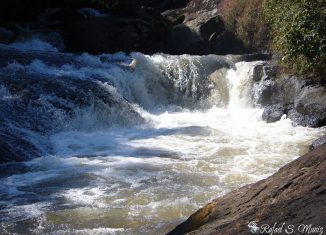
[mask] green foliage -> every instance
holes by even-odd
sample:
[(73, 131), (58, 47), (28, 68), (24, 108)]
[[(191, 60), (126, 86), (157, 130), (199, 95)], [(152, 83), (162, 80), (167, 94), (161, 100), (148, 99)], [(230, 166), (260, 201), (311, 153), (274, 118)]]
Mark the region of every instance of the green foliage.
[(268, 23), (266, 22), (264, 18), (262, 6), (263, 0), (222, 0), (219, 4), (218, 8), (221, 15), (225, 23), (228, 30), (232, 32), (245, 44), (247, 48), (252, 50), (259, 51), (267, 49), (267, 45), (269, 40), (269, 31), (270, 31)]
[(326, 0), (288, 0), (284, 1), (280, 0), (265, 0), (264, 5), (264, 12), (272, 26), (272, 48), (282, 56), (282, 63), (296, 72), (302, 74), (313, 73), (317, 75), (325, 72), (326, 66)]

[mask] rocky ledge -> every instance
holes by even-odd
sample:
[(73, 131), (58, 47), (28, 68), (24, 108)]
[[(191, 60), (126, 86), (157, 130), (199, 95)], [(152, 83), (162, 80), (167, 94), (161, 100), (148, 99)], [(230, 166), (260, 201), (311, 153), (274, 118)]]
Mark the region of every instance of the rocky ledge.
[(78, 53), (86, 52), (94, 54), (111, 53), (122, 51), (127, 52), (137, 51), (148, 54), (160, 52), (171, 54), (193, 54), (197, 55), (216, 54), (242, 54), (256, 52), (247, 49), (234, 33), (228, 31), (218, 12), (218, 0), (207, 0), (203, 2), (198, 0), (154, 0), (114, 1), (117, 5), (111, 9), (102, 5), (103, 1), (94, 0), (76, 1), (69, 1), (65, 4), (54, 1), (38, 1), (31, 3), (21, 0), (12, 0), (0, 2), (0, 43), (7, 44), (24, 41), (28, 39), (38, 38), (51, 44), (62, 51)]
[(326, 81), (324, 77), (319, 80), (302, 76), (287, 75), (279, 72), (278, 68), (272, 60), (267, 62), (263, 62), (255, 66), (253, 75), (254, 85), (253, 98), (256, 105), (264, 109), (262, 116), (263, 120), (269, 123), (279, 121), (285, 114), (287, 118), (292, 120), (294, 125), (299, 125), (311, 127), (322, 127), (326, 125)]
[[(276, 222), (275, 228), (282, 230), (285, 235), (285, 228), (293, 228), (293, 234), (303, 234), (297, 229), (305, 229), (307, 235), (309, 231), (314, 231), (314, 234), (322, 234), (322, 230), (326, 228), (326, 222), (325, 218), (326, 210), (326, 144), (321, 146), (281, 168), (278, 172), (266, 179), (260, 181), (256, 183), (245, 186), (216, 199), (192, 215), (183, 223), (177, 226), (169, 235), (190, 234), (250, 234), (248, 223), (254, 221), (259, 229), (253, 232), (259, 233), (264, 232), (262, 225), (268, 225), (272, 228)], [(250, 228), (257, 228), (253, 226)]]

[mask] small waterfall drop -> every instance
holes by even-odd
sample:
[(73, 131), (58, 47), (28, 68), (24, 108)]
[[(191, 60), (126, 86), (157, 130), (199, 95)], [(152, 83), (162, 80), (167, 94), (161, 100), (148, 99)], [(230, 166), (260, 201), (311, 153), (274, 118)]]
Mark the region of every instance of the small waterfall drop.
[(240, 62), (235, 65), (235, 69), (229, 69), (226, 75), (226, 78), (229, 83), (229, 88), (230, 98), (228, 108), (232, 109), (241, 108), (253, 108), (254, 105), (251, 99), (251, 95), (253, 82), (253, 72), (254, 66), (261, 62)]
[(257, 62), (241, 62), (234, 65), (227, 57), (215, 56), (173, 56), (160, 54), (149, 56), (138, 53), (127, 55), (120, 53), (112, 55), (106, 54), (95, 56), (86, 54), (76, 55), (53, 52), (49, 53), (0, 47), (1, 52), (0, 69), (0, 145), (11, 157), (15, 156), (21, 163), (0, 163), (0, 234), (26, 233), (44, 234), (164, 234), (210, 200), (231, 190), (267, 177), (285, 164), (306, 151), (309, 144), (322, 134), (322, 129), (312, 129), (299, 126), (295, 127), (286, 119), (269, 125), (261, 120), (262, 110), (254, 106), (252, 99), (253, 87), (252, 79), (253, 67)]

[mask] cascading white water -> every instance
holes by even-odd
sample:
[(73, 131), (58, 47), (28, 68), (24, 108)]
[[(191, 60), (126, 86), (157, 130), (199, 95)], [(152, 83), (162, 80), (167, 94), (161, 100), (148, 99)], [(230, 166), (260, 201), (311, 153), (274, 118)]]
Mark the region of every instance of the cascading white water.
[[(125, 65), (131, 62), (131, 58), (120, 54), (113, 57), (109, 55), (95, 56), (83, 55), (76, 58), (83, 66), (68, 64), (61, 66), (51, 66), (37, 60), (27, 66), (11, 64), (1, 72), (20, 74), (24, 71), (30, 74), (43, 74), (57, 78), (71, 77), (81, 79), (95, 79), (99, 87), (104, 87), (118, 105), (99, 109), (93, 106), (79, 110), (71, 120), (58, 131), (50, 134), (47, 138), (53, 148), (51, 153), (24, 163), (26, 170), (22, 172), (4, 176), (0, 180), (0, 230), (2, 234), (19, 233), (50, 234), (164, 234), (208, 201), (231, 190), (266, 177), (274, 172), (280, 167), (305, 152), (311, 141), (321, 135), (322, 130), (292, 126), (290, 120), (285, 119), (269, 125), (261, 120), (262, 110), (253, 107), (250, 99), (252, 67), (257, 62), (247, 63), (243, 62), (236, 64), (235, 69), (230, 69), (224, 77), (214, 83), (209, 80), (220, 67), (220, 61), (215, 57), (170, 56), (162, 55), (146, 56), (137, 53), (132, 55), (136, 62), (135, 70)], [(142, 118), (142, 122), (125, 126), (121, 123), (114, 125), (122, 118), (132, 110)], [(1, 86), (1, 98), (10, 97), (10, 92)], [(42, 98), (46, 102), (56, 99), (63, 103), (61, 99), (47, 95)], [(130, 115), (127, 120), (135, 118), (135, 115)], [(100, 115), (94, 113), (100, 111), (105, 112)], [(75, 104), (68, 104), (76, 109)]]
[(236, 64), (236, 70), (232, 69), (228, 70), (226, 77), (227, 81), (230, 83), (229, 88), (230, 98), (228, 106), (229, 109), (235, 109), (252, 108), (254, 104), (251, 100), (251, 96), (250, 94), (253, 83), (252, 76), (253, 78), (253, 69), (256, 64), (261, 62), (254, 62), (250, 63), (244, 62), (240, 62)]

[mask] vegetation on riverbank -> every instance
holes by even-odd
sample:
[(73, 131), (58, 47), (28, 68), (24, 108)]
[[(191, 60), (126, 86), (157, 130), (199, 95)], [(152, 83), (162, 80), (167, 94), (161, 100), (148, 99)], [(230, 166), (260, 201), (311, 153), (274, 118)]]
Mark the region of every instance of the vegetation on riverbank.
[(313, 74), (319, 76), (325, 71), (326, 67), (326, 2), (323, 0), (310, 1), (306, 0), (291, 0), (287, 1), (273, 0), (222, 0), (219, 4), (219, 11), (223, 18), (228, 29), (236, 34), (237, 37), (244, 42), (246, 46), (253, 50), (259, 51), (267, 49), (277, 55), (280, 59), (280, 64), (295, 73), (300, 74)]
[(266, 0), (264, 7), (264, 12), (272, 27), (272, 32), (271, 45), (274, 50), (282, 55), (282, 64), (287, 65), (299, 74), (312, 73), (319, 75), (325, 71), (326, 67), (326, 4), (325, 0), (316, 0), (312, 1), (304, 0), (292, 0), (288, 1)]

